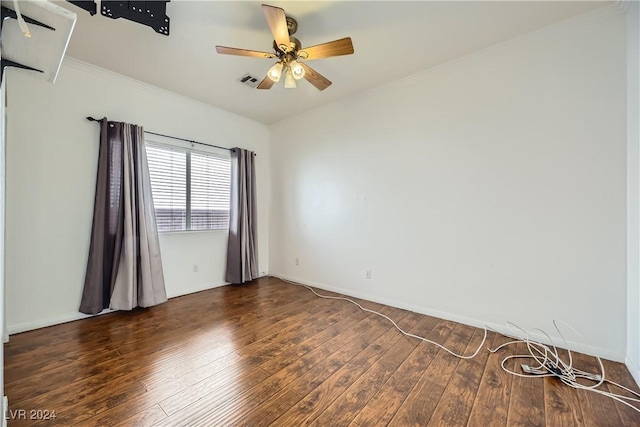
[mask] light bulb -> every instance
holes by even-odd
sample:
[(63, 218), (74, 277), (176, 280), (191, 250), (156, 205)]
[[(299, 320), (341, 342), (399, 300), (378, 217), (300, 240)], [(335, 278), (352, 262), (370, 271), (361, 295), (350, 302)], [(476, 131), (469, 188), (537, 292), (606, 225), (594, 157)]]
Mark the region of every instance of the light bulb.
[(291, 72), (294, 78), (294, 79), (298, 80), (304, 77), (305, 73), (305, 69), (304, 68), (301, 64), (294, 60), (290, 64)]
[(288, 68), (286, 72), (285, 79), (285, 88), (296, 88), (296, 83), (294, 78), (292, 75), (291, 68)]
[(275, 82), (279, 82), (282, 73), (283, 65), (281, 62), (278, 62), (270, 68), (267, 74), (270, 79)]

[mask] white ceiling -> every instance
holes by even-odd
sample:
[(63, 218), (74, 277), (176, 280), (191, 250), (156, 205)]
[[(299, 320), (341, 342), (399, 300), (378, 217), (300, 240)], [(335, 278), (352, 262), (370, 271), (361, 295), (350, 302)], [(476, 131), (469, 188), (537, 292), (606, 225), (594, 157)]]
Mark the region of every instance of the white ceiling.
[(406, 1), (273, 1), (268, 4), (284, 8), (299, 24), (296, 36), (305, 47), (349, 36), (353, 39), (355, 55), (309, 61), (311, 66), (334, 83), (322, 93), (305, 81), (300, 81), (297, 89), (284, 89), (282, 81), (268, 91), (249, 88), (236, 80), (246, 73), (262, 78), (274, 60), (216, 54), (214, 45), (220, 45), (271, 52), (272, 37), (258, 1), (196, 1), (174, 0), (167, 4), (167, 14), (171, 19), (170, 36), (164, 36), (143, 25), (121, 19), (113, 20), (99, 15), (92, 16), (68, 2), (60, 2), (64, 7), (77, 12), (78, 20), (67, 52), (70, 56), (133, 78), (268, 124), (284, 119), (355, 93), (399, 79), (514, 37), (605, 5), (611, 2), (587, 1)]

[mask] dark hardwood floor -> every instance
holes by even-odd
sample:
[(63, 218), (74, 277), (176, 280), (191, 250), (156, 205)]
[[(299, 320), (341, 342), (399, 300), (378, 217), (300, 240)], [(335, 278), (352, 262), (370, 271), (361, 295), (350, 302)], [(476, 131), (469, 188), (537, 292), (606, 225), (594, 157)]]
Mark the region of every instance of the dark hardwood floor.
[[(157, 426), (363, 426), (609, 426), (640, 425), (640, 414), (601, 395), (570, 388), (551, 378), (520, 378), (507, 374), (499, 367), (503, 357), (513, 351), (505, 348), (494, 355), (482, 350), (473, 360), (459, 360), (434, 346), (401, 336), (389, 323), (346, 302), (316, 298), (308, 289), (265, 277), (249, 285), (218, 288), (170, 300), (161, 306), (129, 312), (118, 312), (12, 336), (5, 348), (5, 391), (10, 403), (9, 425)], [(389, 315), (410, 332), (427, 336), (458, 352), (472, 352), (481, 340), (484, 331), (457, 323), (363, 301), (363, 305)], [(613, 380), (637, 389), (624, 365), (606, 361), (607, 375)], [(579, 354), (577, 367), (592, 369), (594, 360)], [(487, 341), (494, 347), (508, 339), (491, 332)]]

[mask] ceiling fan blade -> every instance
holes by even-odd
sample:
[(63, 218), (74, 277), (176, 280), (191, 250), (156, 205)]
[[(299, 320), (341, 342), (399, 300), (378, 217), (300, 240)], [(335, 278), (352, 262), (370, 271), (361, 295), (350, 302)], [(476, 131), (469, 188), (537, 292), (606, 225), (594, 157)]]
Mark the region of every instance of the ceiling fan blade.
[(273, 86), (275, 82), (267, 76), (266, 76), (257, 87), (257, 89), (269, 89)]
[(282, 8), (262, 4), (262, 8), (267, 20), (269, 26), (277, 45), (284, 51), (290, 50), (290, 41), (285, 12)]
[(327, 79), (323, 76), (307, 65), (303, 63), (300, 63), (305, 70), (304, 78), (307, 80), (319, 90), (321, 91), (325, 89), (333, 83)]
[(224, 54), (242, 56), (250, 57), (267, 58), (274, 58), (276, 55), (272, 53), (249, 50), (222, 46), (216, 46), (216, 51), (220, 54)]
[[(301, 49), (297, 55), (303, 59), (309, 60), (353, 54), (354, 50), (351, 38), (347, 37), (342, 39), (337, 40)], [(306, 53), (306, 59), (304, 56)]]

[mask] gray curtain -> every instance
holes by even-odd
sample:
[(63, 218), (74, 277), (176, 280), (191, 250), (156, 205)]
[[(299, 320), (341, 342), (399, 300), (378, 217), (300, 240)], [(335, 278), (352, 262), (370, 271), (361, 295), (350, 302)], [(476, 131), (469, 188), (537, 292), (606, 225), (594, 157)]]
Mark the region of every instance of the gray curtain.
[(107, 308), (119, 310), (129, 310), (137, 306), (148, 307), (167, 301), (154, 210), (142, 127), (118, 122), (109, 122), (105, 117), (101, 120), (100, 144), (92, 229), (88, 262), (80, 311), (87, 314), (96, 314)]
[(227, 257), (227, 264), (225, 280), (230, 283), (239, 284), (250, 281), (258, 277), (257, 234), (256, 184), (255, 179), (254, 152), (234, 147), (231, 151), (231, 194), (230, 217)]

